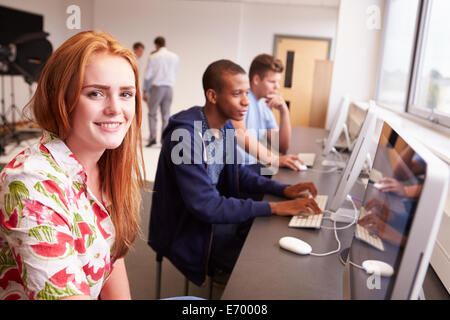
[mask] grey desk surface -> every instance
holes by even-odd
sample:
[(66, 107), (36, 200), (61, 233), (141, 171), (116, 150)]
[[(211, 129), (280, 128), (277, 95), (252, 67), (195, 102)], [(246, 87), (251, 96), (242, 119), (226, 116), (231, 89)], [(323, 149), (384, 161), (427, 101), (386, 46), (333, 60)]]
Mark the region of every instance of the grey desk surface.
[[(339, 261), (338, 253), (324, 257), (308, 256), (300, 256), (282, 249), (278, 245), (279, 239), (284, 236), (292, 236), (297, 237), (309, 243), (312, 247), (314, 253), (323, 253), (335, 250), (337, 246), (333, 231), (324, 229), (318, 230), (288, 228), (290, 217), (271, 216), (255, 219), (221, 299), (342, 299), (342, 289), (344, 265)], [(320, 172), (322, 157), (320, 153), (322, 149), (322, 144), (316, 141), (328, 135), (324, 129), (301, 127), (295, 127), (289, 153), (317, 153), (314, 167), (317, 171), (311, 169), (305, 172), (296, 172), (283, 168), (272, 178), (278, 181), (291, 184), (310, 181), (315, 183), (319, 194), (332, 194), (337, 186), (341, 174), (336, 172), (326, 173)], [(341, 250), (350, 246), (353, 235), (353, 227), (345, 230), (338, 231), (338, 236), (341, 242)], [(283, 199), (267, 195), (264, 201), (279, 201)], [(324, 220), (322, 226), (332, 226), (332, 221)], [(351, 191), (360, 196), (364, 190)]]

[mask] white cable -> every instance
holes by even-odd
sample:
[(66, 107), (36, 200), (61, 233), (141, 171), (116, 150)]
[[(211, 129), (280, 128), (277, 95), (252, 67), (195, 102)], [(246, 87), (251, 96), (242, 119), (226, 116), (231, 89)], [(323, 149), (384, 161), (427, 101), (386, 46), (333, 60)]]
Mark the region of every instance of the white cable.
[(338, 156), (339, 161), (344, 162), (345, 162), (340, 152), (337, 151), (335, 147), (334, 146), (331, 150), (332, 152)]
[(338, 244), (338, 248), (336, 250), (326, 253), (320, 254), (311, 252), (310, 255), (315, 256), (321, 257), (330, 255), (339, 252), (341, 247), (341, 243), (337, 235), (336, 222), (335, 220), (334, 224), (335, 228), (334, 230), (335, 238)]
[(350, 260), (348, 260), (348, 264), (349, 263), (354, 266), (363, 270), (366, 270), (361, 266), (359, 265), (354, 263)]
[[(310, 255), (320, 257), (327, 256), (339, 252), (341, 247), (341, 243), (339, 239), (337, 234), (337, 230), (340, 230), (348, 228), (357, 222), (357, 214), (358, 212), (355, 204), (352, 198), (348, 194), (347, 199), (347, 200), (351, 201), (353, 205), (353, 207), (355, 211), (354, 220), (348, 225), (344, 227), (338, 228), (337, 229), (336, 223), (338, 222), (334, 221), (334, 226), (333, 228), (329, 228), (322, 226), (321, 228), (327, 229), (329, 230), (334, 229), (334, 232), (335, 238), (338, 244), (338, 248), (336, 250), (326, 253), (320, 254), (311, 252)], [(323, 212), (325, 213), (326, 212), (330, 213), (331, 212), (327, 210)], [(363, 269), (362, 267), (355, 265), (355, 266), (359, 267)]]
[[(341, 227), (337, 228), (335, 223), (333, 228), (322, 226), (321, 228), (329, 230), (337, 229), (338, 230), (343, 230), (348, 228), (355, 224), (357, 222), (358, 212), (357, 208), (351, 196), (347, 196), (347, 200), (351, 201), (355, 212), (353, 221), (349, 224), (343, 227)], [(325, 213), (333, 214), (334, 212), (328, 210), (324, 210), (324, 214)], [(332, 220), (330, 217), (322, 217), (325, 219)]]

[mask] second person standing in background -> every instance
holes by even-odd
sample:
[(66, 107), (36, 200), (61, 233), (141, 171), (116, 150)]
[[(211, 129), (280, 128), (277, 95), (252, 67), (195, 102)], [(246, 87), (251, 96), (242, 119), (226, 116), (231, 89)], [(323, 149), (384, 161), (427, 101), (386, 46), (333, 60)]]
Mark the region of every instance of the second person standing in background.
[(157, 128), (156, 130), (157, 120), (157, 111), (159, 107), (161, 108), (162, 126), (161, 133), (167, 125), (170, 114), (170, 110), (173, 94), (173, 88), (178, 70), (179, 59), (177, 55), (166, 48), (166, 42), (164, 38), (160, 36), (154, 39), (155, 51), (150, 55), (144, 75), (143, 93), (144, 99), (147, 103), (149, 108), (149, 130), (150, 132), (149, 141), (146, 148), (156, 144)]

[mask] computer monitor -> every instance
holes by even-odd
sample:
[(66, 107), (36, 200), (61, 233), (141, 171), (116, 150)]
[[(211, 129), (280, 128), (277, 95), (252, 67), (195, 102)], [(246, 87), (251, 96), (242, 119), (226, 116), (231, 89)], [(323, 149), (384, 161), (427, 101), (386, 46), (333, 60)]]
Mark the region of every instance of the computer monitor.
[(323, 155), (327, 155), (331, 151), (333, 147), (338, 150), (346, 150), (350, 152), (353, 150), (363, 124), (367, 115), (368, 108), (368, 104), (358, 103), (350, 103), (348, 97), (344, 97), (341, 107), (341, 113), (336, 117), (324, 146)]
[[(366, 112), (367, 116), (365, 118), (363, 123), (358, 131), (358, 137), (354, 145), (354, 148), (344, 170), (337, 188), (332, 196), (328, 209), (329, 210), (334, 212), (341, 208), (347, 195), (348, 195), (361, 172), (365, 163), (369, 165), (369, 171), (372, 164), (372, 159), (374, 159), (375, 153), (382, 127), (383, 121), (378, 119), (377, 112), (378, 108), (372, 100), (369, 108)], [(348, 213), (342, 213), (342, 215), (346, 215), (350, 218), (355, 216), (354, 210), (352, 209), (347, 211)]]
[(351, 103), (349, 109), (346, 121), (346, 126), (347, 132), (342, 134), (348, 134), (350, 144), (349, 151), (352, 151), (360, 132), (363, 124), (366, 118), (369, 106), (366, 104), (361, 104)]
[(325, 142), (324, 147), (322, 154), (325, 155), (329, 154), (336, 143), (343, 130), (349, 109), (350, 101), (349, 97), (346, 94), (342, 99), (339, 110), (337, 111), (332, 123), (329, 134)]
[(406, 130), (383, 118), (384, 122), (373, 164), (373, 170), (378, 170), (383, 177), (377, 184), (369, 180), (365, 193), (354, 237), (348, 253), (344, 275), (344, 298), (359, 299), (417, 299), (420, 293), (441, 221), (446, 196), (448, 191), (449, 171), (447, 166), (426, 148), (411, 137)]

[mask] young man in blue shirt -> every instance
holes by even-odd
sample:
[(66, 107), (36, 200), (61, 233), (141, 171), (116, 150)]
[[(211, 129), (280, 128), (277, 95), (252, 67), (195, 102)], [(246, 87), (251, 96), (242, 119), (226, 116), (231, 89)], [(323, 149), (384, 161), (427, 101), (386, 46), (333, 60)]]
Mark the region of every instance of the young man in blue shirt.
[[(313, 183), (302, 183), (290, 186), (284, 185), (257, 174), (237, 163), (235, 131), (229, 119), (240, 121), (247, 113), (249, 84), (245, 71), (238, 65), (228, 60), (220, 60), (209, 65), (203, 76), (203, 84), (206, 100), (205, 107), (195, 106), (172, 116), (163, 134), (163, 143), (157, 169), (152, 202), (148, 244), (158, 253), (168, 258), (189, 280), (198, 285), (204, 282), (210, 259), (220, 259), (221, 254), (229, 257), (227, 263), (232, 268), (245, 238), (237, 235), (239, 225), (259, 216), (282, 215), (295, 215), (304, 210), (314, 213), (321, 213), (316, 203), (311, 199), (305, 197), (300, 193), (308, 189), (313, 197), (318, 193)], [(239, 199), (240, 191), (268, 193), (294, 200), (276, 202), (265, 202), (248, 199)]]
[[(231, 120), (237, 130), (237, 134), (239, 157), (240, 161), (259, 174), (264, 165), (262, 164), (269, 164), (276, 167), (287, 167), (296, 171), (300, 170), (298, 164), (303, 164), (303, 161), (296, 155), (286, 154), (290, 144), (291, 136), (290, 114), (286, 103), (278, 91), (280, 87), (281, 74), (284, 68), (282, 62), (273, 56), (266, 54), (260, 54), (252, 61), (249, 72), (250, 87), (248, 112), (242, 121)], [(280, 114), (280, 126), (278, 127), (272, 109), (278, 110)], [(273, 149), (279, 154), (274, 154), (267, 147), (272, 145)], [(268, 141), (266, 146), (260, 141)]]

